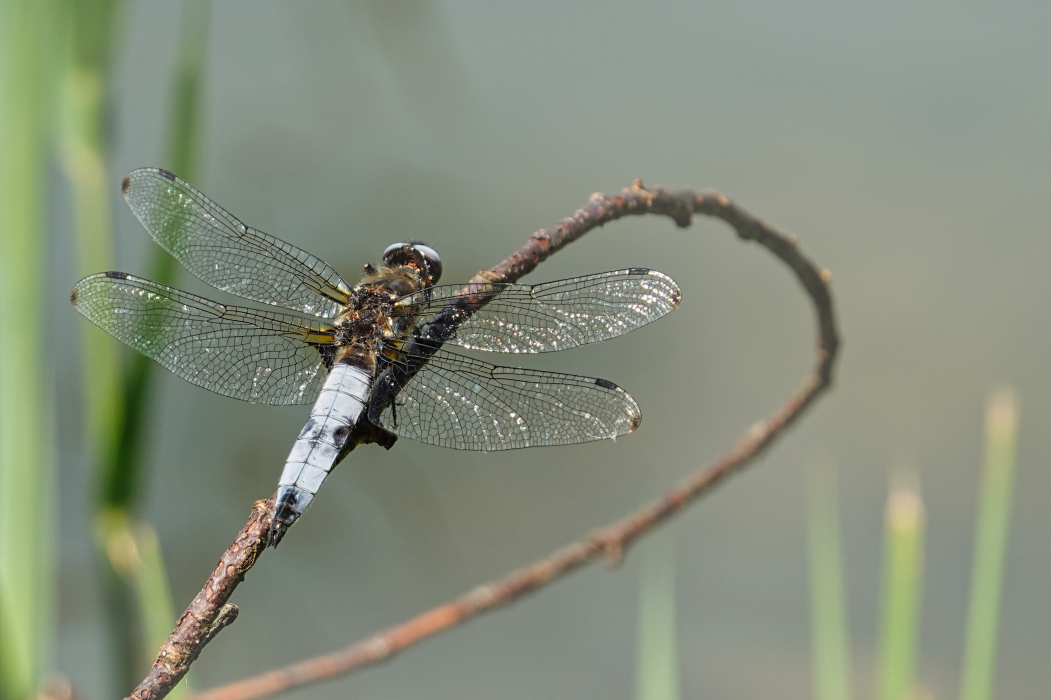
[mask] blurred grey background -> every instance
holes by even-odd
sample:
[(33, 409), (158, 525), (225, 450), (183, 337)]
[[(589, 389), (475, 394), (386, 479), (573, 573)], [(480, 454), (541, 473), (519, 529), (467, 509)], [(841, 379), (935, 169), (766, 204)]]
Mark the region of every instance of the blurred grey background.
[[(687, 511), (668, 530), (676, 551), (680, 660), (685, 698), (810, 698), (805, 469), (817, 458), (838, 463), (856, 689), (869, 698), (877, 623), (883, 511), (889, 472), (901, 464), (919, 471), (929, 521), (919, 679), (938, 699), (955, 695), (963, 642), (984, 401), (1003, 382), (1016, 386), (1023, 401), (1017, 491), (1005, 582), (997, 698), (1045, 698), (1051, 683), (1051, 514), (1048, 509), (1051, 400), (1047, 205), (1051, 156), (1051, 7), (1040, 3), (699, 3), (271, 2), (228, 0), (214, 5), (205, 67), (204, 146), (197, 185), (240, 218), (328, 260), (351, 280), (391, 242), (419, 237), (442, 252), (446, 282), (463, 281), (583, 204), (592, 191), (615, 192), (639, 176), (652, 185), (719, 189), (784, 232), (797, 234), (803, 250), (831, 272), (845, 345), (835, 388), (767, 457)], [(343, 463), (280, 549), (265, 556), (233, 598), (243, 612), (192, 667), (198, 689), (342, 646), (552, 551), (654, 497), (728, 447), (747, 426), (779, 405), (813, 364), (813, 314), (795, 281), (760, 248), (740, 243), (724, 225), (699, 218), (687, 231), (654, 217), (609, 224), (543, 264), (527, 282), (633, 266), (657, 267), (679, 281), (684, 299), (676, 314), (625, 338), (524, 364), (609, 378), (630, 390), (645, 411), (640, 431), (612, 443), (479, 456), (400, 441), (392, 451), (362, 447)], [(623, 698), (632, 695), (638, 578), (636, 551), (616, 570), (591, 567), (515, 605), (411, 650), (391, 664), (294, 694), (298, 698)], [(308, 409), (252, 406), (214, 395), (165, 373), (156, 396), (147, 498), (139, 514), (158, 529), (180, 610), (192, 598), (256, 500), (270, 494)], [(58, 667), (91, 699), (128, 691), (111, 687), (90, 524), (92, 483), (83, 446), (76, 359), (81, 323), (65, 296), (76, 279), (66, 206), (55, 209), (53, 301), (61, 495), (61, 596)], [(144, 275), (150, 239), (119, 200), (118, 183), (126, 171), (161, 162), (179, 15), (177, 2), (129, 1), (117, 53), (113, 189), (121, 270)], [(230, 302), (184, 273), (177, 286)]]

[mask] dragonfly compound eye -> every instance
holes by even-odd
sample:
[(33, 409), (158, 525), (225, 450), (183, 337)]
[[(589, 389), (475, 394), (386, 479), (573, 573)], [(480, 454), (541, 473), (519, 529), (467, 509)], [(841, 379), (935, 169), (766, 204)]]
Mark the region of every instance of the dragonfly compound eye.
[(418, 252), (423, 255), (429, 277), (429, 284), (436, 284), (440, 278), (442, 273), (442, 265), (440, 257), (436, 250), (422, 243), (417, 243), (412, 246)]
[(426, 284), (431, 285), (435, 284), (441, 276), (442, 268), (440, 257), (434, 249), (422, 243), (396, 243), (389, 246), (384, 252), (382, 260), (383, 264), (388, 267), (395, 267), (405, 265), (412, 266), (421, 272), (427, 277)]

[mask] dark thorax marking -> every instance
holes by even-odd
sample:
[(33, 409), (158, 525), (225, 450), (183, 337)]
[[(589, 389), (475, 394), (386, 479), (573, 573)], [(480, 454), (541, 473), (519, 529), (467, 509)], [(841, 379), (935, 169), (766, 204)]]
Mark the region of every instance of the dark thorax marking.
[(327, 363), (345, 362), (364, 368), (375, 378), (389, 362), (399, 360), (393, 348), (406, 340), (411, 330), (411, 320), (392, 313), (395, 300), (420, 290), (423, 286), (420, 273), (413, 266), (400, 266), (396, 268), (372, 269), (352, 291), (349, 310), (335, 319), (336, 339), (330, 351), (319, 349)]

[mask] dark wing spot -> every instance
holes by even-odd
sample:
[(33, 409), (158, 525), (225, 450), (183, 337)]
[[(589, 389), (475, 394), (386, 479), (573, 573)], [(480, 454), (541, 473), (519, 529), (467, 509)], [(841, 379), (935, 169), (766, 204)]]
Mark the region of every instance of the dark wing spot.
[(651, 271), (647, 268), (635, 267), (637, 268), (630, 268), (629, 274), (634, 275), (643, 276), (648, 274)]
[(159, 168), (158, 171), (161, 175), (170, 180), (175, 181), (177, 175), (165, 169)]
[(79, 292), (75, 287), (70, 294), (70, 301), (72, 305), (76, 306), (79, 300)]
[(634, 432), (638, 428), (641, 423), (642, 418), (641, 414), (636, 413), (632, 416), (630, 428), (628, 432)]
[(106, 277), (114, 279), (128, 280), (129, 274), (124, 272), (116, 271), (108, 271), (104, 273)]
[(618, 388), (617, 385), (607, 380), (606, 380), (600, 378), (595, 380), (596, 385), (606, 389), (612, 390), (616, 390)]
[(671, 297), (671, 305), (673, 308), (678, 306), (681, 300), (681, 292), (677, 289), (673, 293)]
[(121, 190), (122, 194), (126, 194), (130, 186), (130, 175), (124, 177), (121, 183)]

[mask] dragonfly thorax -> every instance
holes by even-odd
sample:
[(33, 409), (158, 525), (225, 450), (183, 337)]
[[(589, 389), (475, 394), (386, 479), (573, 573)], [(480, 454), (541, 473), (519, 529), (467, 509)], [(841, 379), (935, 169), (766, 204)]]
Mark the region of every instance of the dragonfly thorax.
[(394, 314), (395, 303), (398, 299), (411, 295), (423, 288), (424, 284), (422, 276), (417, 268), (411, 265), (401, 265), (396, 267), (384, 267), (367, 275), (352, 291), (348, 310), (336, 318), (333, 324), (336, 328), (335, 351), (330, 362), (350, 361), (354, 364), (372, 369), (375, 365), (375, 358), (393, 341), (405, 340), (411, 331), (412, 318), (404, 314)]

